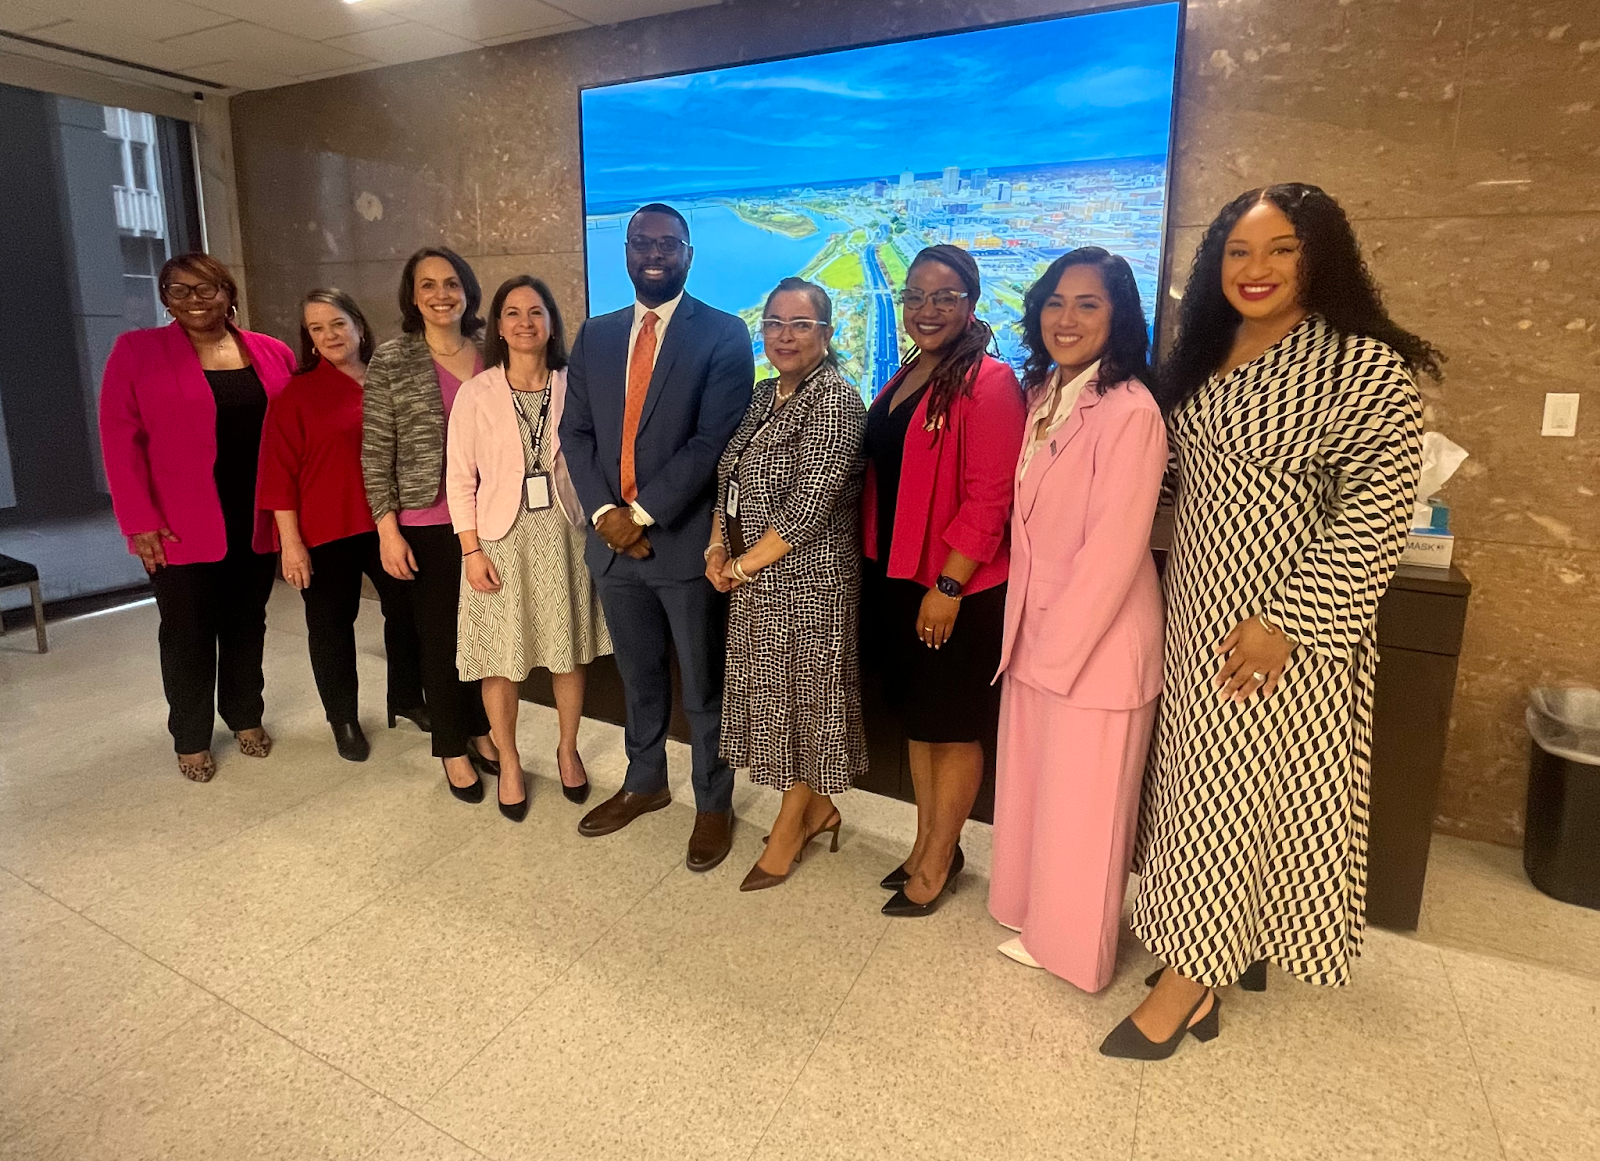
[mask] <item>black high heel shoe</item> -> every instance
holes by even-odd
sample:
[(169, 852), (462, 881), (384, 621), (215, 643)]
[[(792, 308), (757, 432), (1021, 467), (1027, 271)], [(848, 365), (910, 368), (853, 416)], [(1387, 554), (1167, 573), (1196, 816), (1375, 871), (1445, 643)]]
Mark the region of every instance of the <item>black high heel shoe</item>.
[(485, 795), (484, 783), (481, 777), (477, 777), (473, 783), (465, 787), (461, 787), (450, 781), (447, 767), (445, 773), (448, 788), (453, 796), (462, 801), (473, 804), (481, 803), (484, 799)]
[(576, 759), (580, 771), (584, 773), (584, 782), (578, 786), (569, 786), (560, 775), (560, 755), (559, 750), (557, 756), (558, 778), (561, 782), (563, 795), (570, 801), (576, 804), (584, 804), (590, 796), (591, 787), (580, 754)]
[[(904, 886), (909, 877), (904, 863), (880, 880), (880, 887), (885, 890), (896, 891)], [(958, 843), (952, 863), (951, 875), (959, 873), (964, 867), (964, 855)]]
[[(1266, 960), (1256, 960), (1235, 980), (1235, 985), (1242, 991), (1261, 993), (1267, 990)], [(1165, 968), (1159, 968), (1145, 979), (1146, 987), (1155, 987)]]
[(387, 718), (387, 727), (393, 730), (396, 726), (397, 718), (404, 718), (412, 721), (420, 731), (431, 734), (431, 717), (425, 705), (420, 704), (414, 707), (405, 708), (389, 707)]
[[(1099, 1050), (1102, 1055), (1115, 1058), (1151, 1061), (1167, 1059), (1173, 1054), (1186, 1035), (1192, 1035), (1201, 1042), (1208, 1042), (1218, 1036), (1220, 1001), (1213, 991), (1207, 988), (1170, 1038), (1162, 1042), (1154, 1042), (1147, 1038), (1129, 1015), (1106, 1037)], [(1194, 1017), (1209, 996), (1213, 1004), (1205, 1016), (1196, 1021)]]
[(337, 751), (342, 758), (354, 762), (364, 762), (370, 756), (370, 745), (358, 722), (332, 723), (332, 731), (335, 738)]
[(527, 775), (524, 771), (523, 779), (524, 787), (522, 800), (514, 804), (508, 804), (500, 800), (497, 793), (497, 805), (500, 813), (506, 818), (513, 822), (519, 823), (525, 820), (528, 813), (531, 796), (529, 792)]
[(475, 770), (480, 774), (498, 778), (501, 773), (500, 763), (481, 754), (469, 738), (468, 750), (466, 755)]
[(964, 863), (958, 846), (956, 854), (952, 856), (945, 880), (938, 893), (925, 903), (919, 904), (910, 900), (902, 885), (882, 908), (882, 914), (893, 917), (921, 917), (932, 913), (947, 893), (954, 894), (956, 878)]

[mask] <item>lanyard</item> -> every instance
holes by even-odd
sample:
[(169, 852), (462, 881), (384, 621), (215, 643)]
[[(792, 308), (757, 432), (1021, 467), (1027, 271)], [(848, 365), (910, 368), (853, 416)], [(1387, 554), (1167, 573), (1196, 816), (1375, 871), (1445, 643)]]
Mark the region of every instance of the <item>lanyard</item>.
[[(540, 408), (532, 439), (532, 444), (534, 461), (528, 472), (533, 473), (539, 470), (543, 452), (542, 442), (549, 411), (553, 373), (547, 376), (546, 384), (541, 396)], [(522, 418), (532, 423), (522, 406), (522, 397), (529, 393), (512, 389), (514, 405)]]
[[(766, 415), (757, 425), (749, 437), (734, 455), (730, 467), (730, 477), (736, 477), (740, 460), (753, 445), (762, 432), (779, 414), (781, 409), (777, 408), (777, 389), (775, 384), (773, 398)], [(784, 406), (791, 406), (804, 384), (802, 382), (791, 395)]]

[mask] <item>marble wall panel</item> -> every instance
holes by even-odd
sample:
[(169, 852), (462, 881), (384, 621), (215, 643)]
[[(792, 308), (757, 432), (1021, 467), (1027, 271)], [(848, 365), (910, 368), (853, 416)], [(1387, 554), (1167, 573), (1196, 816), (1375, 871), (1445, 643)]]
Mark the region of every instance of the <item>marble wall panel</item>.
[(1443, 383), (1423, 382), (1428, 424), (1472, 453), (1443, 493), (1453, 508), (1452, 523), (1458, 537), (1559, 548), (1600, 549), (1600, 420), (1582, 414), (1577, 438), (1540, 436), (1546, 392), (1590, 392), (1586, 407), (1600, 406), (1600, 246), (1600, 214), (1502, 215), (1358, 223), (1370, 262), (1398, 322), (1422, 334), (1447, 355)]
[(1600, 209), (1600, 5), (1591, 0), (1527, 0), (1517, 3), (1489, 3), (1476, 1), (1463, 80), (1455, 169), (1460, 179), (1451, 208), (1479, 212), (1568, 212)]
[[(1181, 74), (1169, 268), (1179, 291), (1205, 222), (1241, 189), (1278, 180), (1313, 180), (1339, 197), (1350, 213), (1398, 321), (1433, 341), (1450, 356), (1443, 385), (1425, 384), (1430, 422), (1474, 453), (1447, 493), (1457, 520), (1459, 562), (1476, 583), (1438, 821), (1454, 833), (1518, 842), (1527, 756), (1520, 712), (1530, 683), (1557, 679), (1600, 684), (1596, 414), (1590, 397), (1575, 441), (1537, 436), (1545, 391), (1595, 392), (1600, 348), (1600, 6), (1578, 0), (1189, 0)], [(240, 213), (255, 325), (289, 335), (297, 300), (310, 284), (333, 281), (358, 294), (381, 336), (398, 327), (393, 286), (403, 257), (425, 242), (452, 244), (473, 262), (489, 295), (500, 279), (526, 269), (549, 280), (572, 324), (583, 314), (578, 98), (580, 86), (1069, 11), (1092, 4), (1057, 0), (733, 0), (722, 5), (241, 96), (232, 101)], [(1176, 311), (1165, 310), (1161, 338), (1169, 342)]]

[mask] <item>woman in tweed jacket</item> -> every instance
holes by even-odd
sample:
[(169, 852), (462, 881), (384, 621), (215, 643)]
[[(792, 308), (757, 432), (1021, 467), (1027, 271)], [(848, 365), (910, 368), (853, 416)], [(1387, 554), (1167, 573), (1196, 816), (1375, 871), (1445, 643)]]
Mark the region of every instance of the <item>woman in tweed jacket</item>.
[(365, 487), (379, 535), (383, 566), (390, 575), (410, 582), (421, 652), (422, 679), (432, 726), (432, 753), (442, 760), (451, 793), (466, 801), (480, 802), (485, 794), (478, 772), (499, 772), (478, 683), (460, 681), (456, 667), (457, 609), (462, 568), (459, 543), (453, 532), (444, 492), (445, 436), (449, 412), (462, 382), (483, 370), (476, 335), (482, 328), (480, 286), (470, 266), (450, 249), (428, 247), (415, 252), (402, 271), (399, 292), (404, 334), (377, 347), (370, 364), (364, 394), (362, 468)]

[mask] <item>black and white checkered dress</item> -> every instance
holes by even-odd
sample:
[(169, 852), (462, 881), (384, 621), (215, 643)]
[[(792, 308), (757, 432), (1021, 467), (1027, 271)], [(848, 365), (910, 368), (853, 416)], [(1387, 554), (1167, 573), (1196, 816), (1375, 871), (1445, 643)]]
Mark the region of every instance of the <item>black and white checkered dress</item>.
[[(1164, 693), (1147, 771), (1135, 867), (1142, 875), (1132, 928), (1155, 955), (1188, 977), (1216, 987), (1233, 981), (1254, 959), (1267, 958), (1308, 983), (1343, 985), (1361, 945), (1364, 917), (1375, 614), (1403, 549), (1420, 468), (1421, 404), (1412, 376), (1391, 348), (1364, 337), (1342, 341), (1322, 318), (1313, 315), (1257, 360), (1207, 382), (1169, 421), (1176, 473), (1174, 542), (1164, 580), (1168, 609)], [(1211, 681), (1220, 667), (1214, 648), (1239, 621), (1262, 612), (1299, 643), (1275, 695), (1240, 705), (1219, 701)]]
[(753, 782), (786, 790), (800, 780), (823, 795), (844, 792), (868, 769), (860, 696), (859, 653), (860, 546), (859, 511), (865, 407), (858, 393), (834, 369), (825, 365), (812, 373), (781, 410), (771, 413), (777, 379), (757, 383), (749, 409), (719, 462), (717, 514), (723, 521), (729, 480), (737, 472), (740, 522), (749, 547), (771, 527), (793, 548), (732, 594), (729, 614), (720, 753), (732, 766), (749, 768)]

